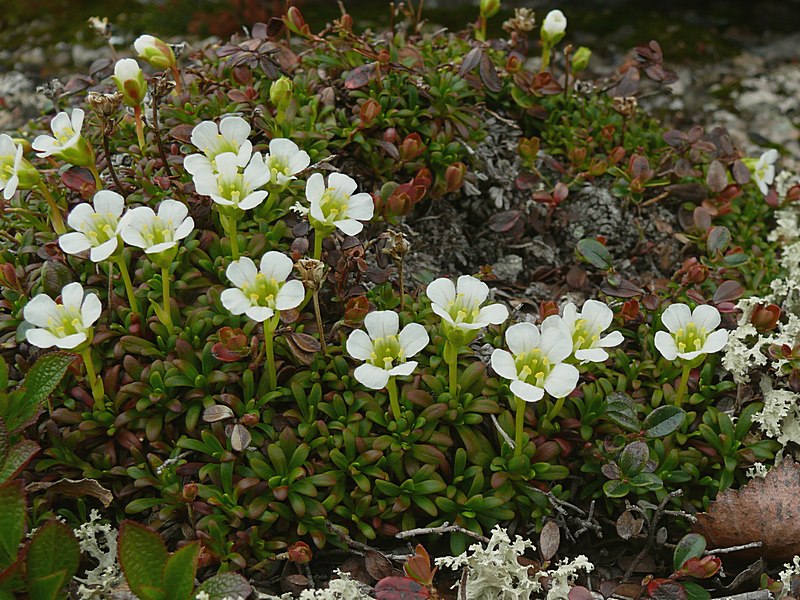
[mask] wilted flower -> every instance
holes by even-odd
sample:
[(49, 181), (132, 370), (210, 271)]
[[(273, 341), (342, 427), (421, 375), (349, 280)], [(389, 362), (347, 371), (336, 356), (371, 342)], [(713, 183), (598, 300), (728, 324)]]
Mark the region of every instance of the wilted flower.
[(74, 349), (90, 340), (92, 333), (92, 325), (99, 318), (102, 308), (97, 294), (89, 293), (84, 297), (84, 291), (80, 283), (70, 283), (61, 290), (62, 304), (58, 304), (46, 294), (39, 294), (26, 304), (23, 311), (24, 319), (36, 327), (26, 331), (26, 338), (29, 343), (40, 348), (48, 348), (54, 346), (64, 349)]
[(337, 228), (346, 235), (357, 235), (363, 228), (361, 221), (368, 221), (373, 217), (374, 205), (371, 195), (367, 193), (354, 194), (357, 187), (356, 182), (348, 176), (340, 173), (330, 173), (327, 188), (322, 174), (315, 173), (309, 177), (306, 187), (306, 196), (310, 204), (310, 220), (315, 229), (330, 230)]
[(655, 344), (660, 353), (668, 360), (679, 358), (690, 361), (704, 354), (717, 352), (723, 349), (727, 342), (728, 334), (726, 330), (713, 331), (720, 325), (720, 313), (715, 307), (708, 305), (698, 305), (693, 312), (687, 304), (671, 304), (661, 315), (661, 321), (670, 333), (661, 330), (655, 334)]
[(23, 156), (23, 147), (14, 143), (13, 139), (8, 134), (0, 134), (0, 188), (3, 192), (3, 198), (10, 199), (18, 189), (30, 189), (36, 186), (41, 180), (39, 173)]
[[(571, 335), (574, 356), (583, 363), (590, 362), (602, 362), (609, 358), (605, 348), (615, 347), (622, 343), (624, 339), (621, 333), (616, 331), (601, 337), (602, 333), (609, 327), (613, 319), (613, 311), (604, 303), (594, 300), (587, 300), (582, 307), (582, 312), (578, 312), (574, 303), (569, 303), (564, 306), (562, 321)], [(543, 330), (553, 326), (560, 327), (560, 323), (554, 320), (546, 319), (542, 325)]]
[(307, 168), (310, 163), (310, 156), (304, 151), (300, 150), (296, 144), (289, 139), (277, 138), (270, 141), (269, 146), (269, 153), (265, 158), (265, 163), (270, 172), (270, 181), (274, 184), (283, 187), (296, 178), (296, 174)]
[(114, 74), (112, 78), (116, 84), (119, 91), (123, 96), (123, 100), (126, 105), (138, 107), (144, 99), (147, 91), (147, 87), (144, 78), (143, 72), (135, 59), (125, 58), (116, 62), (114, 69)]
[(243, 172), (240, 172), (239, 159), (235, 153), (225, 152), (215, 157), (215, 170), (209, 165), (205, 166), (192, 175), (198, 194), (210, 196), (214, 202), (222, 206), (236, 208), (243, 210), (251, 209), (261, 204), (268, 195), (266, 191), (257, 189), (264, 186), (270, 179), (270, 172), (266, 167), (260, 153), (253, 154)]
[(774, 182), (775, 176), (775, 163), (779, 156), (777, 150), (771, 149), (763, 153), (753, 165), (751, 169), (753, 178), (762, 194), (766, 196), (769, 192), (769, 187)]
[(122, 218), (119, 225), (119, 231), (123, 240), (128, 244), (144, 249), (147, 255), (162, 268), (169, 265), (177, 252), (177, 242), (191, 234), (194, 227), (194, 220), (188, 216), (188, 208), (183, 203), (170, 199), (161, 202), (156, 213), (149, 207), (139, 207), (129, 210)]
[(508, 309), (503, 305), (498, 303), (482, 306), (489, 294), (489, 288), (486, 283), (474, 277), (467, 275), (463, 275), (458, 278), (456, 286), (449, 278), (440, 278), (433, 281), (427, 286), (426, 293), (431, 300), (431, 307), (434, 313), (441, 317), (446, 327), (464, 330), (476, 330), (481, 329), (491, 324), (502, 324), (508, 317)]
[(74, 108), (70, 116), (65, 112), (60, 112), (51, 121), (50, 126), (54, 136), (42, 135), (37, 136), (32, 144), (33, 149), (37, 151), (37, 156), (41, 158), (53, 156), (71, 164), (84, 167), (95, 168), (95, 154), (91, 144), (80, 134), (85, 114), (81, 108)]
[(78, 204), (70, 213), (67, 219), (68, 224), (76, 231), (59, 236), (59, 245), (67, 254), (76, 254), (90, 249), (90, 259), (96, 263), (108, 259), (117, 249), (119, 245), (118, 235), (121, 217), (125, 207), (124, 199), (117, 193), (107, 190), (101, 190), (94, 195), (93, 206), (88, 203)]
[(245, 314), (254, 321), (262, 322), (273, 317), (276, 311), (287, 310), (297, 307), (305, 298), (304, 285), (298, 280), (285, 281), (292, 271), (293, 261), (287, 256), (277, 251), (270, 251), (263, 256), (260, 263), (260, 272), (249, 257), (242, 257), (229, 265), (226, 271), (226, 276), (237, 287), (224, 290), (221, 295), (221, 300), (225, 308), (235, 315)]
[(216, 157), (224, 153), (233, 153), (236, 157), (236, 164), (241, 167), (245, 167), (251, 159), (252, 153), (252, 144), (248, 139), (251, 132), (250, 126), (243, 118), (236, 116), (229, 116), (221, 119), (219, 125), (212, 121), (203, 121), (193, 128), (191, 136), (191, 141), (203, 154), (188, 155), (184, 161), (184, 168), (191, 174), (213, 170)]
[(535, 402), (543, 398), (545, 392), (556, 398), (565, 397), (575, 389), (579, 376), (577, 368), (563, 362), (572, 352), (573, 345), (569, 332), (559, 316), (550, 316), (546, 321), (552, 320), (548, 327), (543, 325), (542, 332), (532, 323), (519, 323), (509, 327), (506, 333), (506, 343), (511, 352), (496, 348), (491, 355), (491, 367), (502, 377), (511, 381), (510, 388), (515, 396), (529, 402)]
[(134, 47), (140, 58), (144, 60), (156, 69), (170, 69), (176, 67), (176, 59), (173, 51), (171, 47), (160, 39), (150, 35), (141, 35), (134, 43)]
[(558, 43), (565, 35), (567, 24), (567, 19), (561, 10), (552, 10), (546, 16), (542, 24), (541, 31), (542, 39), (552, 46)]
[(373, 311), (364, 318), (366, 330), (354, 330), (347, 339), (346, 347), (349, 354), (354, 358), (365, 362), (355, 369), (354, 375), (361, 384), (371, 389), (380, 389), (385, 388), (391, 377), (411, 375), (418, 363), (406, 360), (422, 350), (429, 342), (428, 334), (422, 325), (415, 323), (408, 324), (399, 332), (399, 316), (393, 311)]
[(322, 261), (311, 258), (301, 258), (295, 264), (301, 280), (306, 288), (313, 291), (319, 290), (325, 278), (325, 265)]
[(525, 33), (532, 31), (535, 26), (535, 14), (532, 8), (515, 8), (514, 17), (507, 20), (502, 24), (502, 28), (506, 31), (510, 32)]

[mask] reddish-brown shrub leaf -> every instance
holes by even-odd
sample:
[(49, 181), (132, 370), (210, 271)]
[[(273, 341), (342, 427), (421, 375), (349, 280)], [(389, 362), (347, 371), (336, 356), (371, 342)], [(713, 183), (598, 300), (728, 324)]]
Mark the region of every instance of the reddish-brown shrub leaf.
[(85, 199), (91, 198), (94, 194), (96, 190), (96, 184), (93, 176), (89, 170), (81, 167), (72, 167), (61, 174), (61, 181), (67, 188), (78, 193)]
[(556, 522), (551, 520), (545, 523), (540, 534), (539, 545), (540, 552), (544, 560), (549, 561), (555, 554), (557, 552), (560, 545), (560, 530)]
[(643, 519), (637, 519), (631, 511), (626, 511), (616, 520), (616, 529), (619, 536), (625, 540), (629, 539), (638, 534), (642, 529), (644, 521)]
[(711, 191), (716, 192), (721, 192), (728, 185), (727, 172), (723, 164), (718, 160), (713, 160), (709, 167), (706, 178), (706, 183)]
[(731, 280), (727, 280), (720, 284), (713, 296), (712, 300), (715, 304), (719, 303), (736, 301), (741, 297), (744, 292), (743, 287), (738, 282)]
[(169, 130), (169, 136), (172, 138), (184, 143), (191, 143), (191, 134), (194, 127), (188, 124), (182, 124), (174, 127)]
[(711, 577), (717, 573), (721, 567), (721, 561), (718, 557), (712, 556), (705, 556), (701, 558), (694, 557), (689, 559), (674, 573), (674, 577), (678, 578), (682, 577), (705, 578)]
[(680, 583), (666, 579), (652, 579), (647, 586), (647, 592), (649, 597), (656, 600), (687, 600), (687, 594), (685, 589)]
[(391, 576), (380, 580), (375, 587), (374, 590), (377, 600), (424, 600), (428, 599), (430, 595), (428, 589), (412, 579), (405, 577)]
[(364, 86), (377, 75), (377, 71), (379, 63), (375, 62), (359, 66), (349, 72), (349, 73), (345, 80), (345, 87), (348, 89), (357, 89)]
[(591, 592), (586, 588), (582, 586), (576, 586), (571, 588), (567, 596), (568, 600), (593, 600), (593, 596)]
[(370, 576), (379, 581), (392, 575), (394, 571), (394, 569), (390, 561), (380, 552), (372, 550), (368, 550), (365, 555), (365, 567)]

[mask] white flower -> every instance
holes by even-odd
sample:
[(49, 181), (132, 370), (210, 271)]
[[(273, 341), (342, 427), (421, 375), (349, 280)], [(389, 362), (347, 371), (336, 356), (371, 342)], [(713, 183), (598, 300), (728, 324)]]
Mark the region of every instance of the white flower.
[(260, 263), (260, 273), (253, 261), (247, 257), (242, 257), (229, 265), (226, 271), (226, 276), (237, 287), (224, 290), (221, 295), (221, 300), (225, 308), (235, 315), (245, 314), (254, 321), (262, 322), (273, 317), (276, 311), (287, 310), (297, 307), (304, 300), (305, 292), (303, 284), (298, 280), (285, 281), (293, 269), (293, 261), (284, 254), (271, 250), (263, 256)]
[(251, 209), (261, 204), (268, 195), (268, 191), (258, 190), (270, 181), (270, 172), (266, 167), (260, 153), (253, 154), (243, 172), (240, 172), (238, 156), (230, 152), (225, 152), (215, 157), (216, 171), (209, 166), (204, 167), (193, 174), (193, 179), (197, 192), (202, 195), (210, 196), (217, 204), (245, 210)]
[(755, 163), (752, 169), (754, 179), (761, 193), (766, 196), (769, 192), (769, 187), (774, 182), (775, 176), (775, 167), (774, 165), (778, 158), (778, 152), (774, 149), (770, 149), (763, 153)]
[(154, 67), (160, 69), (167, 69), (175, 67), (176, 63), (176, 59), (173, 51), (171, 47), (161, 40), (151, 35), (143, 35), (135, 40), (134, 47), (140, 58), (146, 61)]
[(558, 42), (564, 35), (567, 27), (567, 19), (561, 10), (553, 10), (548, 13), (543, 22), (541, 31), (544, 37), (548, 39), (549, 43), (554, 44)]
[[(594, 300), (587, 300), (582, 307), (582, 312), (578, 312), (574, 303), (569, 303), (564, 306), (562, 321), (569, 331), (573, 344), (573, 355), (583, 363), (605, 361), (609, 356), (605, 348), (616, 347), (625, 340), (620, 332), (615, 331), (601, 338), (601, 333), (609, 327), (613, 319), (613, 311), (604, 303)], [(542, 326), (543, 331), (558, 323), (553, 320), (546, 319)]]
[(529, 402), (535, 402), (543, 397), (545, 391), (555, 398), (565, 397), (576, 388), (580, 372), (573, 366), (562, 362), (571, 355), (573, 347), (569, 331), (558, 316), (552, 316), (547, 318), (548, 324), (541, 333), (537, 327), (530, 323), (519, 323), (508, 328), (506, 335), (506, 342), (511, 352), (496, 348), (491, 355), (491, 365), (495, 372), (502, 377), (511, 381), (510, 390), (518, 397)]
[(81, 108), (74, 108), (70, 116), (65, 112), (60, 112), (51, 120), (50, 125), (53, 136), (43, 135), (37, 136), (32, 144), (33, 149), (37, 151), (37, 156), (41, 158), (49, 157), (51, 155), (77, 166), (94, 166), (94, 151), (87, 141), (82, 137), (81, 132), (85, 114)]
[(217, 156), (224, 153), (233, 153), (236, 157), (236, 164), (241, 167), (245, 167), (251, 159), (252, 151), (252, 144), (248, 139), (251, 132), (250, 125), (242, 118), (235, 115), (221, 118), (219, 125), (212, 121), (203, 121), (192, 129), (191, 142), (204, 154), (198, 154), (187, 156), (184, 161), (184, 168), (193, 175), (214, 169), (214, 162)]
[(36, 170), (23, 156), (23, 147), (14, 143), (13, 139), (8, 134), (0, 134), (0, 188), (3, 192), (3, 198), (10, 199), (18, 189), (29, 189), (39, 183), (40, 177)]
[(76, 231), (71, 233), (67, 233), (59, 237), (59, 244), (62, 249), (69, 254), (77, 254), (86, 250), (90, 249), (90, 259), (96, 263), (108, 259), (117, 249), (119, 245), (118, 238), (120, 219), (125, 207), (124, 199), (117, 193), (107, 190), (101, 190), (94, 195), (93, 206), (88, 203), (82, 203), (76, 206), (70, 213), (67, 219), (68, 224)]
[(415, 323), (408, 324), (399, 332), (399, 316), (393, 311), (373, 311), (367, 315), (364, 321), (366, 330), (354, 330), (347, 339), (346, 346), (348, 353), (354, 358), (365, 362), (354, 370), (354, 376), (363, 385), (371, 389), (383, 389), (387, 384), (390, 377), (411, 375), (418, 363), (406, 360), (422, 350), (429, 342), (428, 334), (422, 325)]
[(315, 173), (307, 179), (306, 196), (310, 204), (310, 217), (313, 226), (331, 229), (337, 228), (346, 235), (357, 235), (363, 229), (363, 225), (358, 221), (368, 221), (373, 217), (374, 205), (371, 195), (367, 193), (353, 194), (357, 187), (356, 182), (350, 177), (340, 173), (330, 173), (327, 188), (323, 177), (320, 173)]
[(458, 278), (456, 287), (449, 278), (438, 278), (427, 286), (426, 293), (432, 302), (431, 309), (449, 326), (463, 330), (476, 330), (481, 329), (491, 324), (502, 324), (508, 317), (508, 311), (504, 305), (497, 303), (481, 307), (488, 295), (489, 289), (485, 282), (466, 274)]
[(113, 79), (123, 97), (124, 103), (130, 106), (138, 106), (143, 101), (147, 91), (147, 86), (144, 80), (143, 72), (135, 59), (129, 58), (118, 60), (115, 65)]
[(54, 346), (64, 349), (73, 349), (90, 339), (92, 325), (99, 318), (102, 308), (97, 294), (89, 293), (84, 297), (84, 291), (80, 283), (70, 283), (61, 290), (62, 304), (58, 304), (46, 294), (39, 294), (26, 304), (23, 311), (24, 319), (36, 327), (25, 331), (28, 343), (40, 348), (48, 348)]
[(687, 304), (671, 304), (663, 313), (661, 317), (662, 322), (669, 332), (660, 331), (655, 334), (655, 346), (667, 360), (673, 360), (678, 357), (685, 360), (691, 360), (703, 354), (713, 353), (721, 350), (725, 347), (729, 333), (725, 330), (712, 331), (720, 325), (720, 315), (717, 309), (709, 305), (699, 305), (692, 312)]
[(265, 162), (271, 174), (270, 180), (280, 186), (284, 186), (292, 180), (296, 179), (296, 174), (307, 168), (310, 163), (310, 156), (304, 151), (300, 150), (296, 144), (289, 139), (281, 138), (277, 138), (270, 141), (269, 146), (269, 153), (265, 158)]
[(160, 203), (157, 214), (149, 207), (139, 207), (129, 210), (122, 218), (119, 225), (119, 231), (122, 238), (127, 244), (141, 248), (149, 255), (157, 255), (175, 248), (180, 240), (186, 237), (192, 232), (194, 225), (193, 219), (188, 216), (188, 208), (182, 203), (168, 198)]

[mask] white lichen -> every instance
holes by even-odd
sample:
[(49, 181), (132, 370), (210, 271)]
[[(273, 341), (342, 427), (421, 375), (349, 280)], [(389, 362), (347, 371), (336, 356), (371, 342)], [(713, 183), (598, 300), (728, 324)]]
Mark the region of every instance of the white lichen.
[[(365, 592), (365, 587), (357, 581), (351, 578), (347, 572), (335, 570), (336, 579), (331, 579), (326, 588), (302, 591), (299, 600), (372, 600), (372, 597)], [(295, 597), (291, 594), (284, 594), (279, 597), (263, 593), (257, 592), (257, 597), (261, 600), (294, 600)]]
[(793, 578), (800, 576), (800, 556), (794, 556), (792, 563), (788, 563), (784, 564), (784, 570), (780, 573), (779, 578), (783, 586), (777, 600), (787, 598), (790, 592)]
[(89, 516), (89, 520), (73, 531), (78, 539), (81, 552), (98, 562), (96, 567), (86, 570), (84, 577), (73, 578), (79, 583), (78, 594), (79, 600), (93, 600), (109, 597), (112, 590), (116, 588), (123, 580), (123, 575), (117, 560), (117, 544), (118, 532), (109, 523), (100, 523), (101, 517), (99, 512), (93, 509)]
[(769, 467), (763, 463), (759, 462), (755, 462), (751, 467), (747, 469), (746, 474), (749, 478), (753, 479), (757, 478), (765, 478), (769, 471)]

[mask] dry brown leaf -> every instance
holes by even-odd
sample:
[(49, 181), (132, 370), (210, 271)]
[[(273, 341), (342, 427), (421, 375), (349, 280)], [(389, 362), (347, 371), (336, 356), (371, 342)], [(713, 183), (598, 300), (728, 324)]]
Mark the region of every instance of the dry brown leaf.
[(730, 547), (761, 541), (763, 546), (736, 552), (737, 557), (757, 558), (761, 556), (768, 559), (787, 560), (800, 552), (800, 464), (786, 458), (781, 464), (772, 468), (764, 478), (756, 478), (740, 489), (723, 491), (710, 505), (707, 513), (699, 513), (693, 530), (705, 537), (710, 547)]
[(50, 494), (55, 494), (71, 498), (79, 498), (87, 496), (91, 496), (97, 498), (102, 503), (104, 507), (108, 507), (113, 500), (113, 496), (111, 492), (99, 484), (96, 480), (90, 479), (70, 480), (72, 479), (62, 479), (54, 482), (36, 482), (32, 483), (27, 486), (27, 492), (31, 492), (46, 491)]

